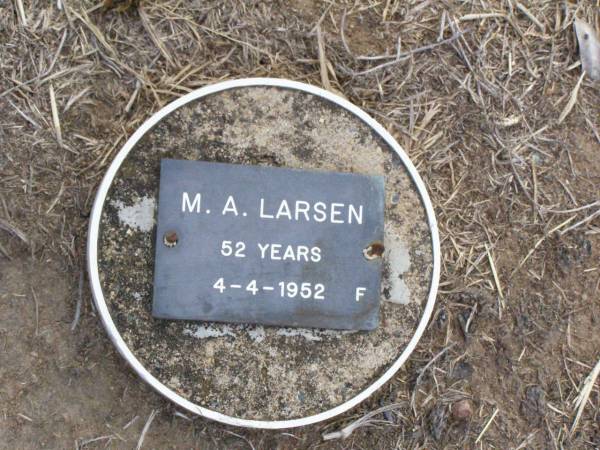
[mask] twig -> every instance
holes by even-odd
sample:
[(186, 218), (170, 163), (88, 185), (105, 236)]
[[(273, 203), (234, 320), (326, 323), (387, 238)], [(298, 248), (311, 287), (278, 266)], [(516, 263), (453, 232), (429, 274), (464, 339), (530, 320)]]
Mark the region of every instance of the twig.
[(53, 123), (55, 129), (56, 137), (58, 143), (62, 148), (63, 144), (62, 139), (62, 135), (60, 123), (54, 89), (52, 84), (50, 84), (49, 88), (51, 107)]
[(317, 26), (318, 28), (323, 22), (323, 21), (331, 9), (334, 4), (335, 3), (330, 3), (324, 10), (320, 17), (313, 28), (310, 30), (309, 35), (311, 36), (315, 34), (317, 30)]
[(153, 410), (149, 416), (139, 438), (136, 448), (136, 450), (140, 450), (142, 447), (146, 434), (147, 433), (149, 429), (151, 424), (158, 412), (158, 410)]
[(437, 354), (419, 371), (419, 375), (417, 377), (411, 398), (411, 407), (414, 412), (414, 406), (417, 389), (425, 373), (429, 367), (455, 345), (455, 342), (446, 347)]
[(71, 325), (71, 331), (74, 331), (76, 328), (80, 319), (82, 303), (83, 291), (84, 274), (83, 270), (80, 272), (78, 288), (78, 298), (76, 306), (75, 315)]
[(348, 45), (345, 38), (345, 27), (347, 12), (348, 11), (344, 10), (342, 15), (340, 27), (340, 34), (342, 42), (343, 45), (347, 53), (351, 55), (355, 59), (354, 55)]
[(558, 120), (558, 124), (561, 124), (571, 111), (576, 103), (579, 90), (584, 78), (586, 73), (583, 71), (575, 87), (572, 92), (568, 102), (560, 115)]
[(0, 244), (0, 253), (1, 253), (9, 260), (11, 260), (12, 259), (10, 255), (4, 247)]
[(83, 70), (88, 70), (94, 65), (90, 63), (86, 63), (70, 68), (64, 69), (52, 74), (46, 76), (43, 74), (27, 80), (23, 82), (16, 80), (11, 79), (12, 82), (16, 84), (16, 85), (0, 93), (0, 98), (1, 98), (20, 88), (27, 86), (33, 83), (38, 82), (38, 86), (43, 84), (54, 79), (73, 73), (79, 72)]
[(572, 216), (552, 229), (536, 242), (534, 246), (528, 253), (518, 266), (514, 269), (510, 276), (511, 278), (524, 264), (531, 256), (547, 237), (569, 223), (574, 220), (576, 216)]
[(353, 76), (360, 76), (369, 74), (385, 68), (390, 67), (406, 60), (411, 56), (420, 53), (428, 51), (440, 46), (453, 42), (461, 36), (469, 32), (469, 30), (465, 30), (454, 34), (450, 37), (444, 40), (414, 49), (406, 52), (398, 53), (393, 61), (386, 62), (366, 70), (359, 72), (349, 71), (349, 74)]
[(240, 45), (251, 49), (262, 54), (266, 55), (272, 59), (272, 55), (269, 52), (259, 47), (253, 45), (248, 42), (238, 39), (232, 37), (228, 34), (202, 25), (199, 28), (211, 34), (217, 35), (222, 37), (228, 40), (236, 43)]
[(318, 46), (318, 52), (320, 71), (321, 82), (324, 88), (332, 92), (332, 87), (329, 79), (327, 66), (327, 62), (325, 54), (325, 47), (320, 25), (317, 25), (316, 30), (317, 34)]
[(490, 247), (486, 242), (485, 244), (486, 251), (487, 253), (488, 259), (493, 275), (494, 281), (496, 285), (500, 299), (504, 299), (503, 293), (499, 279), (496, 269), (493, 256), (492, 256)]
[(395, 403), (381, 407), (366, 414), (342, 429), (338, 431), (323, 434), (323, 440), (345, 439), (351, 435), (356, 429), (369, 422), (369, 419), (377, 415), (391, 410), (398, 409), (405, 405), (401, 403)]
[(23, 26), (27, 28), (28, 22), (27, 24), (27, 19), (22, 1), (23, 0), (16, 0), (18, 15), (20, 19)]
[(481, 439), (484, 435), (495, 418), (499, 410), (500, 409), (496, 408), (479, 435), (475, 441), (476, 445)]
[(58, 193), (46, 211), (46, 214), (49, 214), (54, 208), (55, 207), (64, 191), (64, 180), (59, 187), (59, 191)]
[(44, 73), (40, 75), (40, 78), (47, 75), (48, 74), (52, 71), (59, 57), (63, 47), (65, 43), (68, 32), (66, 28), (61, 38), (61, 40), (58, 47), (56, 52), (48, 68), (44, 72)]
[(561, 236), (572, 230), (577, 228), (582, 225), (592, 220), (596, 217), (600, 216), (600, 209), (578, 222), (572, 225), (560, 233)]
[(135, 88), (133, 93), (130, 98), (124, 110), (127, 113), (129, 113), (141, 89), (142, 83), (138, 80), (136, 80)]
[(527, 189), (524, 183), (515, 166), (514, 161), (513, 151), (509, 151), (509, 162), (511, 166), (511, 169), (517, 181), (523, 192), (530, 201), (534, 209), (540, 216), (543, 220), (544, 218), (540, 209), (536, 201), (531, 195)]
[(70, 10), (76, 18), (80, 20), (94, 35), (103, 48), (106, 50), (111, 57), (115, 58), (117, 57), (117, 53), (104, 36), (102, 32), (89, 18), (85, 10), (82, 10), (82, 16), (74, 10)]
[(139, 416), (137, 415), (133, 417), (127, 424), (123, 426), (123, 430), (125, 430), (129, 427), (139, 419)]
[(39, 331), (39, 304), (37, 296), (33, 288), (34, 287), (31, 287), (32, 297), (34, 301), (35, 309), (35, 332), (34, 336), (37, 336)]
[(577, 413), (571, 428), (570, 432), (572, 435), (578, 425), (583, 412), (587, 403), (592, 390), (597, 379), (600, 373), (600, 358), (595, 366), (584, 382), (583, 388), (581, 390), (574, 403), (574, 407), (577, 408)]
[(6, 221), (0, 218), (0, 229), (4, 230), (8, 232), (21, 240), (26, 244), (30, 243), (29, 242), (27, 236), (17, 228)]
[(174, 416), (182, 418), (185, 420), (190, 421), (190, 422), (194, 420), (179, 411), (175, 411), (173, 414)]
[(533, 182), (533, 208), (532, 210), (534, 223), (537, 222), (537, 215), (540, 210), (538, 200), (538, 194), (537, 175), (535, 159), (533, 157), (531, 160), (532, 184)]
[(239, 438), (246, 442), (249, 446), (250, 446), (251, 450), (255, 450), (255, 448), (251, 442), (249, 440), (242, 436), (238, 434), (231, 431), (225, 430), (223, 430), (227, 433), (234, 436)]
[(34, 420), (24, 414), (20, 413), (17, 413), (17, 417), (18, 416), (30, 422), (34, 422), (32, 421)]
[(138, 12), (143, 26), (147, 33), (149, 34), (152, 41), (156, 46), (167, 62), (171, 67), (177, 67), (173, 60), (160, 38), (158, 36), (153, 26), (152, 25), (146, 12), (140, 3), (140, 5), (138, 8)]
[[(78, 443), (78, 448), (81, 448), (86, 447), (90, 444), (96, 442), (104, 440), (112, 441), (114, 439), (114, 435), (103, 435), (105, 436), (94, 437), (96, 438), (84, 439)], [(79, 447), (80, 444), (83, 447)]]
[(535, 25), (539, 27), (542, 32), (545, 32), (545, 27), (528, 9), (523, 5), (519, 2), (516, 3), (517, 8), (527, 16)]
[(22, 117), (36, 128), (41, 128), (41, 127), (37, 122), (27, 115), (16, 105), (9, 99), (7, 99), (9, 104), (18, 112), (21, 117)]
[(571, 209), (565, 210), (556, 210), (543, 208), (545, 212), (548, 212), (556, 214), (569, 214), (587, 209), (588, 209), (595, 206), (600, 206), (600, 200), (591, 203), (583, 206)]
[(67, 102), (64, 108), (63, 109), (63, 114), (67, 112), (74, 103), (88, 93), (91, 89), (92, 88), (88, 86), (81, 91), (75, 95), (72, 95)]
[(463, 16), (459, 18), (459, 21), (467, 21), (484, 19), (493, 18), (507, 18), (506, 14), (502, 13), (481, 13), (479, 14), (468, 14)]

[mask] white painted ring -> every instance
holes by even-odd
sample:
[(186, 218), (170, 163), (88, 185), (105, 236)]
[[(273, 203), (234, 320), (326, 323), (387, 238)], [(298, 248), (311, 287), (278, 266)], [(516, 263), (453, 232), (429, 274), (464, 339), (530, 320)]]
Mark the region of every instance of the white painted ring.
[[(440, 248), (439, 235), (434, 210), (423, 181), (412, 163), (399, 144), (380, 124), (361, 109), (343, 98), (323, 89), (303, 83), (284, 79), (266, 78), (249, 78), (221, 82), (196, 90), (174, 101), (154, 114), (128, 139), (111, 164), (98, 189), (91, 214), (87, 245), (87, 260), (89, 277), (94, 300), (104, 326), (113, 343), (121, 354), (142, 379), (164, 396), (185, 409), (200, 416), (230, 425), (253, 428), (272, 429), (292, 428), (316, 423), (336, 416), (350, 409), (366, 399), (390, 379), (404, 363), (413, 351), (425, 330), (433, 311), (440, 277)], [(270, 421), (245, 419), (226, 415), (197, 405), (182, 397), (163, 384), (148, 371), (144, 367), (127, 346), (117, 329), (110, 315), (101, 287), (98, 269), (98, 239), (101, 214), (108, 191), (119, 168), (131, 150), (147, 131), (169, 114), (187, 103), (211, 94), (235, 88), (260, 86), (277, 87), (305, 92), (325, 99), (341, 107), (355, 115), (368, 125), (398, 154), (416, 186), (425, 207), (432, 240), (433, 268), (431, 286), (423, 314), (413, 337), (396, 361), (386, 370), (384, 374), (367, 388), (351, 399), (331, 409), (314, 415), (296, 419)]]

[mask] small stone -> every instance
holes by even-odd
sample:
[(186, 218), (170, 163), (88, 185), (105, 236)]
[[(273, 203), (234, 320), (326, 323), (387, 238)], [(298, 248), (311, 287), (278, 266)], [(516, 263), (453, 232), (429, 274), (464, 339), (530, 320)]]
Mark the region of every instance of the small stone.
[(530, 424), (537, 425), (541, 422), (546, 411), (546, 395), (544, 389), (537, 385), (527, 387), (524, 398), (521, 404), (521, 411), (522, 413)]
[(467, 362), (463, 361), (455, 366), (452, 372), (452, 377), (457, 380), (465, 380), (470, 379), (474, 371), (473, 367)]
[(451, 409), (453, 418), (459, 420), (464, 420), (468, 419), (472, 416), (473, 412), (472, 402), (466, 398), (462, 400), (458, 401), (453, 404)]
[(446, 310), (443, 307), (439, 312), (436, 321), (436, 323), (439, 329), (442, 329), (445, 325), (447, 321), (448, 317)]
[(438, 441), (441, 439), (446, 428), (447, 420), (447, 411), (445, 407), (441, 405), (437, 405), (431, 412), (429, 416), (429, 422), (431, 433), (436, 441)]

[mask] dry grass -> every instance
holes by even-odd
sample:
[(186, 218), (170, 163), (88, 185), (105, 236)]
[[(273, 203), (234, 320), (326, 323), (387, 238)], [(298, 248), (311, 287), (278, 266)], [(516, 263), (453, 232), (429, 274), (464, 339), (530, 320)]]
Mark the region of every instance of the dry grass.
[[(392, 132), (411, 157), (428, 185), (439, 220), (443, 254), (442, 280), (435, 320), (408, 365), (376, 396), (352, 412), (319, 427), (287, 433), (232, 432), (195, 418), (191, 426), (215, 446), (268, 448), (281, 440), (283, 448), (339, 446), (345, 448), (592, 448), (600, 446), (598, 386), (588, 386), (575, 433), (570, 432), (581, 385), (597, 360), (600, 344), (597, 329), (600, 295), (600, 203), (600, 88), (581, 74), (572, 24), (575, 16), (600, 27), (599, 2), (487, 0), (461, 1), (268, 2), (140, 2), (111, 2), (120, 8), (108, 10), (93, 2), (13, 0), (0, 5), (0, 262), (26, 254), (40, 262), (57, 255), (73, 286), (73, 330), (85, 318), (84, 337), (104, 333), (79, 288), (88, 216), (95, 189), (111, 159), (134, 130), (155, 111), (172, 100), (199, 87), (225, 79), (258, 76), (284, 77), (323, 86), (361, 106)], [(174, 427), (166, 434), (152, 432), (179, 416), (152, 413), (138, 446), (189, 445)], [(73, 431), (78, 447), (124, 445), (118, 432), (84, 440)], [(465, 397), (474, 401), (474, 415), (468, 422), (452, 419), (449, 406)], [(347, 440), (321, 443), (320, 434), (334, 432), (365, 416)], [(21, 414), (15, 399), (14, 412), (4, 423)], [(140, 389), (135, 380), (128, 389)], [(131, 449), (137, 437), (126, 442)]]

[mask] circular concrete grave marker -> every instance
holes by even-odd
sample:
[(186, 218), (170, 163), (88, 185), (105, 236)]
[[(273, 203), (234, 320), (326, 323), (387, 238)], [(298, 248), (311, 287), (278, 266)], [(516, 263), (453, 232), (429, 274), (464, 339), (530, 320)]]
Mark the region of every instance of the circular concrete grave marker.
[[(173, 402), (199, 415), (233, 425), (262, 428), (286, 428), (310, 424), (333, 417), (360, 403), (391, 378), (407, 359), (423, 333), (433, 309), (440, 271), (439, 239), (432, 205), (417, 171), (395, 140), (364, 111), (332, 93), (301, 83), (276, 79), (245, 79), (220, 83), (188, 94), (157, 112), (134, 133), (114, 160), (100, 186), (92, 212), (88, 242), (89, 273), (95, 302), (107, 332), (120, 353), (146, 382)], [(215, 197), (235, 187), (226, 172), (235, 165), (258, 166), (268, 174), (269, 166), (322, 173), (337, 172), (364, 176), (365, 186), (385, 178), (383, 240), (356, 244), (362, 259), (357, 264), (381, 264), (381, 290), (377, 327), (369, 332), (374, 323), (371, 319), (349, 325), (343, 319), (330, 328), (351, 328), (345, 330), (160, 319), (153, 311), (156, 242), (168, 256), (184, 250), (190, 234), (171, 220), (157, 237), (159, 190), (163, 193), (165, 162), (170, 160), (226, 163), (223, 177), (212, 181)], [(216, 273), (229, 262), (215, 257), (193, 267), (197, 274)], [(340, 267), (348, 261), (332, 261), (323, 256), (323, 273), (342, 274)], [(352, 235), (341, 230), (331, 244), (332, 252), (354, 245), (343, 238)], [(359, 206), (346, 210), (340, 209), (346, 222), (363, 220)], [(248, 233), (261, 226), (251, 220), (253, 210), (244, 211), (244, 220), (249, 220)], [(214, 285), (218, 292), (238, 285), (226, 280)], [(187, 212), (201, 206), (188, 195)], [(358, 303), (367, 291), (354, 288)], [(297, 294), (283, 283), (282, 295)], [(213, 208), (205, 217), (215, 217), (219, 211)], [(367, 196), (364, 206), (366, 213), (371, 204)], [(262, 323), (280, 323), (278, 317)], [(315, 285), (310, 285), (311, 295), (315, 297)], [(198, 280), (187, 275), (192, 286)], [(251, 283), (251, 291), (262, 286)], [(170, 281), (178, 274), (168, 273)]]

